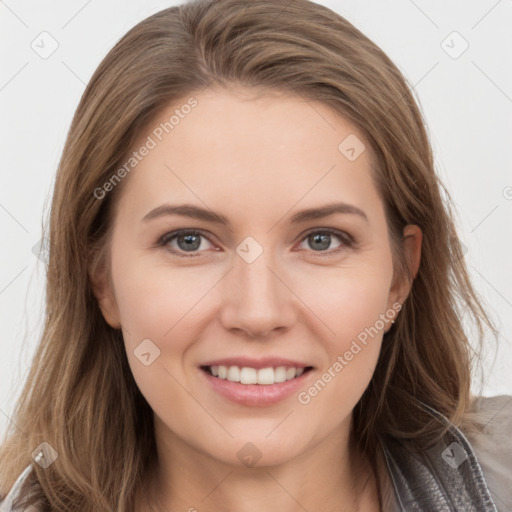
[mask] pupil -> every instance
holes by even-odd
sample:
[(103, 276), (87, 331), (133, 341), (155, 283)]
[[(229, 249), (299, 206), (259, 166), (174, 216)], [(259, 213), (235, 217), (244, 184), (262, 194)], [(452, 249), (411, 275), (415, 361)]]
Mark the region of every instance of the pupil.
[[(181, 249), (186, 249), (184, 250), (190, 249), (195, 250), (193, 249), (198, 249), (200, 245), (200, 241), (198, 236), (197, 235), (193, 235), (187, 234), (189, 235), (183, 235), (180, 237), (178, 237), (178, 244), (179, 244)], [(186, 242), (182, 248), (179, 242), (181, 240), (185, 240)], [(194, 243), (194, 238), (195, 240), (195, 246)]]
[(321, 247), (316, 247), (322, 249), (327, 249), (329, 246), (329, 239), (330, 235), (328, 234), (313, 234), (315, 235), (311, 235), (311, 237), (314, 241), (315, 243), (320, 241)]

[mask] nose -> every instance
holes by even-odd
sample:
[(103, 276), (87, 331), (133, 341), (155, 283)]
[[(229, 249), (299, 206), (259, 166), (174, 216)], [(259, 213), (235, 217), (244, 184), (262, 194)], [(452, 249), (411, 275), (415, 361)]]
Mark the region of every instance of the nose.
[(223, 284), (223, 302), (221, 320), (225, 328), (232, 331), (240, 331), (250, 338), (267, 338), (272, 336), (274, 331), (281, 332), (290, 328), (296, 320), (294, 304), (295, 297), (286, 278), (286, 274), (270, 255), (270, 250), (266, 250), (254, 261), (249, 263), (237, 255), (234, 261), (234, 267), (228, 274)]

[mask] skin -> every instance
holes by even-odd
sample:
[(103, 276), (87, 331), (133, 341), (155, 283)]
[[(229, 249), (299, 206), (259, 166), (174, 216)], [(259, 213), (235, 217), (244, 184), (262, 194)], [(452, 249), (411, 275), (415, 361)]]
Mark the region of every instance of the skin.
[[(314, 367), (300, 390), (306, 390), (348, 349), (355, 338), (396, 303), (403, 304), (411, 286), (393, 276), (391, 250), (383, 204), (371, 178), (369, 145), (355, 161), (348, 160), (337, 147), (349, 133), (365, 140), (354, 126), (321, 103), (304, 101), (301, 97), (266, 93), (255, 96), (253, 90), (239, 88), (228, 91), (209, 89), (194, 96), (199, 104), (130, 172), (117, 209), (110, 247), (111, 281), (98, 279), (95, 288), (104, 317), (111, 326), (122, 329), (129, 363), (138, 386), (154, 411), (159, 463), (147, 478), (148, 490), (138, 497), (136, 510), (148, 510), (148, 499), (159, 503), (163, 510), (256, 512), (262, 510), (307, 511), (379, 510), (373, 472), (366, 470), (356, 476), (366, 459), (348, 442), (352, 411), (371, 380), (378, 359), (383, 333), (392, 326), (389, 321), (325, 388), (306, 405), (299, 403), (296, 393), (271, 406), (257, 408), (235, 404), (213, 391), (198, 367), (203, 361), (236, 355), (253, 357), (278, 356), (301, 360)], [(181, 216), (163, 216), (147, 222), (140, 221), (148, 212), (164, 203), (189, 203), (221, 213), (232, 222), (232, 228)], [(343, 201), (364, 210), (368, 220), (346, 212), (292, 226), (288, 220), (297, 211), (335, 201)], [(421, 230), (411, 224), (404, 229), (404, 248), (415, 276), (420, 262)], [(202, 229), (207, 235), (187, 254), (185, 241), (175, 238), (162, 247), (155, 242), (164, 234), (181, 229)], [(312, 229), (339, 229), (357, 240), (352, 247), (333, 234), (324, 246), (307, 236)], [(147, 367), (133, 353), (141, 341), (148, 338), (160, 349), (160, 356)], [(250, 235), (264, 250), (250, 265), (235, 250)], [(247, 467), (236, 454), (248, 441), (257, 447), (262, 457), (254, 467)], [(140, 147), (158, 124), (167, 120), (186, 99), (165, 109), (134, 147)]]

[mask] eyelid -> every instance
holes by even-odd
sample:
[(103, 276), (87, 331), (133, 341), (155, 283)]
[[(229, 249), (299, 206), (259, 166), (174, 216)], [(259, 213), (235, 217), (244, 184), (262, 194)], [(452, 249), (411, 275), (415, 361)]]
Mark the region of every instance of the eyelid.
[[(345, 231), (339, 229), (324, 227), (326, 228), (314, 227), (302, 233), (296, 238), (302, 243), (309, 235), (314, 233), (334, 235), (340, 239), (342, 243), (341, 248), (330, 249), (325, 251), (318, 251), (308, 250), (315, 256), (319, 257), (332, 255), (339, 253), (341, 250), (355, 247), (357, 243), (353, 236)], [(199, 228), (183, 228), (168, 232), (157, 239), (157, 245), (165, 247), (170, 241), (182, 235), (191, 234), (199, 234), (213, 244), (210, 239), (211, 235), (205, 231)], [(187, 254), (186, 252), (173, 249), (167, 249), (174, 255), (186, 257), (199, 257), (203, 253), (198, 251)]]
[[(197, 228), (185, 228), (181, 229), (175, 230), (166, 233), (157, 239), (157, 245), (165, 248), (168, 243), (178, 237), (183, 235), (190, 234), (196, 234), (200, 235), (206, 239), (212, 244), (214, 243), (210, 239), (210, 235), (206, 232), (201, 229)], [(178, 251), (174, 249), (168, 249), (173, 254), (179, 256), (189, 257), (193, 257), (201, 254), (200, 252), (192, 253), (188, 254), (184, 251)]]
[(355, 244), (356, 242), (353, 236), (345, 231), (339, 229), (333, 228), (311, 228), (305, 232), (300, 235), (299, 236), (301, 240), (307, 236), (313, 233), (324, 233), (331, 234), (337, 236), (344, 242), (347, 244)]

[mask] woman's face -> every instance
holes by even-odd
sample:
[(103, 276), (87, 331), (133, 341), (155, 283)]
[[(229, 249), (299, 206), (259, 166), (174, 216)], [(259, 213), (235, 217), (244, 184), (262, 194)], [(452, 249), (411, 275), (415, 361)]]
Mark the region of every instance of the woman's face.
[[(210, 89), (167, 108), (135, 145), (137, 164), (130, 172), (117, 210), (111, 244), (112, 288), (102, 293), (100, 303), (106, 319), (113, 326), (121, 325), (129, 364), (137, 384), (153, 410), (160, 444), (177, 455), (180, 450), (233, 465), (273, 465), (297, 458), (338, 432), (348, 432), (352, 410), (371, 380), (379, 354), (383, 332), (389, 329), (409, 289), (403, 282), (393, 280), (392, 259), (383, 204), (371, 179), (369, 153), (358, 130), (324, 105), (294, 96), (265, 95), (255, 100), (244, 89), (229, 92)], [(408, 241), (418, 267), (420, 235), (410, 226)], [(336, 204), (326, 216), (321, 211)], [(180, 229), (189, 233), (172, 236)]]

